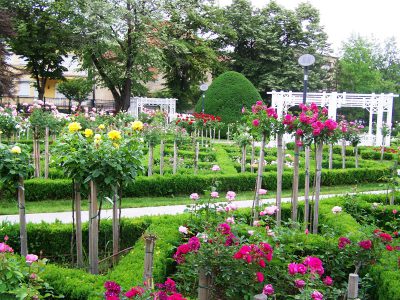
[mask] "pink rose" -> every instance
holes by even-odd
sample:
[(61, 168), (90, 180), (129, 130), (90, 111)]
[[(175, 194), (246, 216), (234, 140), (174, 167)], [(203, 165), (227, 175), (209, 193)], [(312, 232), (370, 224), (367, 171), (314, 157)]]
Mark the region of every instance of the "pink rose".
[(219, 193), (215, 191), (213, 192), (211, 192), (210, 196), (213, 198), (218, 198), (219, 197)]
[(300, 289), (304, 287), (306, 283), (304, 282), (306, 281), (299, 279), (297, 279), (293, 282), (295, 282), (295, 287)]
[(323, 300), (323, 294), (315, 290), (311, 295), (311, 298), (315, 300)]
[(271, 295), (274, 294), (274, 289), (272, 285), (270, 284), (268, 284), (264, 286), (263, 290), (263, 294), (267, 295)]
[(263, 282), (264, 281), (264, 277), (263, 273), (259, 272), (256, 273), (257, 281), (259, 282)]
[(333, 283), (333, 281), (331, 277), (330, 276), (326, 276), (323, 280), (323, 283), (328, 286), (331, 286)]
[(198, 200), (200, 198), (198, 194), (199, 193), (193, 193), (190, 195), (190, 199), (194, 200)]
[(236, 194), (236, 193), (232, 191), (228, 191), (226, 194), (226, 199), (229, 201), (235, 200)]
[(258, 119), (254, 119), (252, 122), (253, 126), (258, 127), (260, 122)]
[(296, 131), (296, 135), (301, 136), (305, 133), (304, 132), (302, 129), (297, 129)]
[(38, 256), (33, 254), (28, 254), (26, 257), (26, 262), (30, 264), (37, 261), (38, 260)]
[(361, 241), (358, 243), (360, 247), (366, 250), (368, 250), (372, 248), (372, 241), (370, 240), (364, 240), (362, 241)]

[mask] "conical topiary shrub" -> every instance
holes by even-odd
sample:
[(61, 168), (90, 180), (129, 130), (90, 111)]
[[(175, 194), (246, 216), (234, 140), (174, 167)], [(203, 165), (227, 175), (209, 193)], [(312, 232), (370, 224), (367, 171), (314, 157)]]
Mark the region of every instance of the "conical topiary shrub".
[[(261, 100), (261, 97), (257, 90), (254, 86), (246, 77), (239, 73), (234, 71), (229, 71), (222, 74), (215, 79), (205, 93), (204, 106), (204, 113), (220, 116), (225, 124), (234, 122), (240, 120), (241, 116), (241, 112), (243, 105), (248, 109), (258, 100)], [(195, 108), (195, 112), (201, 112), (202, 108), (202, 100), (201, 96)]]

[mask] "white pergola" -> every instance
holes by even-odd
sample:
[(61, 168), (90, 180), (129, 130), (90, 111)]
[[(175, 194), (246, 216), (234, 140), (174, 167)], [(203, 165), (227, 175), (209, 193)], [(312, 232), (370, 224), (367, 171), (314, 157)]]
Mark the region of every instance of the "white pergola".
[[(390, 94), (357, 94), (339, 93), (335, 92), (329, 93), (324, 92), (320, 93), (307, 93), (307, 103), (315, 103), (320, 107), (324, 106), (328, 107), (328, 116), (336, 120), (338, 108), (346, 107), (363, 108), (369, 111), (369, 132), (363, 136), (361, 144), (372, 146), (381, 146), (383, 138), (382, 131), (382, 127), (384, 123), (391, 129), (392, 124), (393, 98), (399, 96), (392, 93)], [(290, 107), (303, 103), (303, 93), (299, 92), (282, 92), (273, 91), (268, 93), (272, 95), (272, 106), (276, 108), (279, 117), (288, 111)], [(373, 123), (374, 115), (377, 115), (375, 135), (373, 135)], [(390, 146), (390, 135), (385, 138), (385, 145)]]
[(177, 99), (173, 98), (157, 98), (137, 97), (133, 97), (130, 101), (130, 106), (127, 112), (136, 117), (140, 116), (139, 115), (145, 107), (159, 107), (160, 111), (167, 112), (168, 116), (168, 123), (175, 117), (176, 111), (176, 103)]

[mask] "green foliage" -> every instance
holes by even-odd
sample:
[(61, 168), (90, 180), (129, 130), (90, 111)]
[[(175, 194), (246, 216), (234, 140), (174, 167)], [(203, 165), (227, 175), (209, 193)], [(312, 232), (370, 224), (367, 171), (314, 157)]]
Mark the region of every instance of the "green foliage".
[(7, 40), (11, 48), (12, 52), (23, 57), (27, 62), (26, 68), (35, 80), (35, 87), (38, 89), (39, 99), (43, 99), (46, 84), (49, 79), (58, 79), (63, 78), (63, 73), (67, 69), (62, 65), (64, 56), (66, 56), (71, 49), (72, 43), (72, 27), (70, 26), (68, 1), (34, 0), (18, 0), (14, 1), (0, 0), (0, 6), (7, 11), (12, 16), (13, 24), (13, 28), (16, 34)]
[(3, 135), (9, 138), (14, 134), (17, 132), (17, 125), (19, 124), (19, 120), (18, 117), (14, 116), (12, 112), (12, 109), (8, 108), (7, 107), (4, 111), (0, 111), (0, 136)]
[(89, 93), (92, 91), (93, 87), (93, 81), (82, 78), (77, 78), (75, 79), (69, 79), (60, 83), (57, 87), (58, 91), (67, 97), (68, 99), (78, 101), (79, 105), (80, 106), (82, 102), (87, 100), (88, 98)]
[[(234, 122), (241, 118), (241, 111), (243, 106), (250, 108), (257, 100), (261, 100), (261, 97), (252, 83), (241, 74), (233, 71), (229, 71), (222, 74), (215, 79), (205, 93), (204, 105), (205, 113), (220, 116), (223, 122), (227, 124)], [(202, 99), (200, 98), (195, 108), (196, 112), (201, 112), (202, 108)]]
[(11, 185), (15, 185), (20, 177), (27, 178), (29, 173), (33, 168), (30, 162), (30, 154), (28, 145), (16, 144), (11, 146), (2, 144), (0, 142), (0, 182)]

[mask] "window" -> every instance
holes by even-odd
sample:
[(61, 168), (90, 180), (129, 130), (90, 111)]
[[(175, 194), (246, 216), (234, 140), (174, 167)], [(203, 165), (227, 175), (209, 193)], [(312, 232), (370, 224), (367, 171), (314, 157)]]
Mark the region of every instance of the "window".
[(25, 82), (20, 82), (19, 85), (19, 92), (18, 96), (22, 96), (25, 97), (30, 96), (30, 82), (28, 81), (23, 81)]

